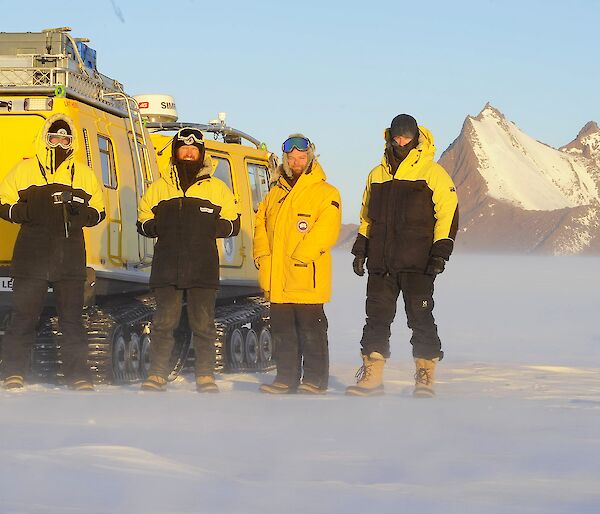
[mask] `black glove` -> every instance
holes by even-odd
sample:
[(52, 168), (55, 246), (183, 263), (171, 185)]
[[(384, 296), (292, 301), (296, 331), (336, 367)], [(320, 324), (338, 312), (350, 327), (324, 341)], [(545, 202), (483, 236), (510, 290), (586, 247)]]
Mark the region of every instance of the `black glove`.
[(425, 273), (429, 275), (437, 275), (443, 272), (445, 268), (445, 261), (442, 257), (436, 256), (430, 256), (428, 262), (427, 267)]
[(156, 219), (152, 218), (143, 223), (143, 224), (139, 221), (137, 221), (137, 229), (138, 233), (145, 237), (154, 238), (158, 237), (158, 233), (156, 223)]
[(14, 204), (10, 210), (10, 220), (15, 223), (22, 224), (31, 221), (28, 211), (28, 204), (24, 202), (19, 202)]
[(364, 267), (365, 261), (365, 257), (361, 256), (355, 256), (354, 260), (353, 261), (353, 270), (355, 274), (359, 276), (363, 276), (365, 272)]

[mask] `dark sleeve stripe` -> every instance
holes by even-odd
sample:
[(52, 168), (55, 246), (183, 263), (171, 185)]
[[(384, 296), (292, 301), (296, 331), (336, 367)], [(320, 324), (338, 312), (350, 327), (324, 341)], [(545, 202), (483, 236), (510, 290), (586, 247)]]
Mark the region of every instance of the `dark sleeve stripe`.
[(449, 238), (455, 241), (458, 230), (459, 218), (459, 211), (458, 204), (457, 206), (454, 213), (453, 218), (449, 232)]
[(232, 230), (230, 236), (235, 236), (239, 234), (240, 228), (240, 215), (238, 215), (236, 219), (232, 223)]

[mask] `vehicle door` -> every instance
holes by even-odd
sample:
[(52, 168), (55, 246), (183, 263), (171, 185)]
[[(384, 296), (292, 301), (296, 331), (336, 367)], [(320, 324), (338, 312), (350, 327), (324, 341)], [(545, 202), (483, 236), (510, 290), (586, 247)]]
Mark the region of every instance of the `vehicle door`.
[[(246, 249), (244, 245), (246, 236), (241, 229), (237, 236), (218, 240), (219, 251), (221, 256), (220, 262), (222, 268), (241, 268), (243, 264)], [(235, 182), (233, 178), (232, 167), (231, 161), (227, 155), (214, 153), (211, 156), (215, 168), (213, 176), (220, 179), (230, 188), (239, 204), (240, 204), (239, 187)]]
[(117, 168), (114, 146), (113, 142), (109, 136), (99, 131), (97, 138), (105, 197), (106, 221), (108, 229), (108, 257), (111, 262), (116, 265), (123, 265), (122, 237), (122, 220)]

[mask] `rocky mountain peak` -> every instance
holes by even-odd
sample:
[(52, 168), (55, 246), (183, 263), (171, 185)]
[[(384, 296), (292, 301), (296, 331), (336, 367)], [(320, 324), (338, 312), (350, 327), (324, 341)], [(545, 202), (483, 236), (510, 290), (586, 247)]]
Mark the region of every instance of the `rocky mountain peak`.
[(524, 132), (498, 109), (488, 102), (477, 116), (467, 116), (460, 134), (442, 155), (440, 161), (455, 182), (459, 196), (461, 220), (456, 248), (477, 250), (558, 253), (597, 252), (600, 245), (600, 130), (594, 121), (586, 124), (573, 142), (560, 149), (541, 143)]
[(560, 148), (560, 150), (571, 154), (578, 155), (588, 158), (600, 160), (600, 129), (595, 121), (588, 121), (579, 132), (576, 138), (566, 145)]

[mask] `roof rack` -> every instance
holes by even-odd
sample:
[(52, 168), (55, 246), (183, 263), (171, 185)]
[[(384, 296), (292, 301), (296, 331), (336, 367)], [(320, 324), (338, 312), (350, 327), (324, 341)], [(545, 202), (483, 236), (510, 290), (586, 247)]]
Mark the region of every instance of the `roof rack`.
[(221, 123), (209, 124), (186, 123), (178, 122), (147, 122), (146, 127), (150, 130), (154, 130), (158, 131), (162, 130), (169, 131), (175, 131), (184, 128), (195, 128), (203, 132), (213, 133), (222, 137), (226, 140), (229, 136), (238, 137), (244, 139), (255, 145), (257, 149), (266, 149), (265, 145), (255, 138), (241, 131)]
[(97, 72), (95, 60), (95, 51), (85, 44), (86, 39), (75, 39), (69, 34), (70, 28), (62, 27), (54, 29), (46, 29), (39, 33), (0, 33), (0, 94), (11, 95), (43, 95), (72, 98), (94, 106), (121, 117), (129, 116), (127, 106), (120, 96), (106, 96), (107, 93), (124, 93), (123, 84)]

